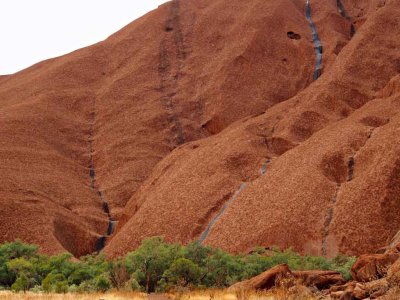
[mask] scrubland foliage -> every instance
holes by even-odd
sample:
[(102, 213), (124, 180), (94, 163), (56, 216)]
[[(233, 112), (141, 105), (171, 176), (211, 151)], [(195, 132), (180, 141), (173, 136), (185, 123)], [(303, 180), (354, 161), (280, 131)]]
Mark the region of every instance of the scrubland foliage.
[(231, 285), (236, 282), (250, 278), (278, 264), (287, 263), (292, 270), (336, 270), (341, 272), (345, 278), (350, 278), (350, 269), (356, 258), (339, 256), (331, 260), (322, 257), (302, 256), (289, 249), (284, 251), (273, 249), (267, 250), (258, 246), (251, 254), (232, 255), (220, 249), (214, 249), (194, 243), (185, 246), (178, 244), (168, 244), (160, 237), (152, 237), (144, 240), (139, 248), (123, 257), (115, 260), (106, 260), (103, 255), (89, 255), (76, 260), (69, 254), (49, 256), (39, 254), (37, 246), (25, 244), (20, 241), (0, 245), (0, 290), (29, 291), (55, 293), (78, 292), (102, 292), (112, 289), (149, 292), (178, 291), (186, 291), (194, 289), (223, 288)]

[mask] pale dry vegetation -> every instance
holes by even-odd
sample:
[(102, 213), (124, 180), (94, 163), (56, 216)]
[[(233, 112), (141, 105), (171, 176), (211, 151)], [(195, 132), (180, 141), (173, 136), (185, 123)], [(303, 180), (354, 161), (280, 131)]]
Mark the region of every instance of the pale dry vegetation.
[(238, 291), (234, 292), (226, 291), (203, 291), (180, 294), (176, 294), (170, 299), (179, 300), (311, 300), (318, 299), (313, 296), (307, 293), (298, 292), (294, 293), (284, 290), (278, 289), (280, 290), (269, 291), (271, 292), (251, 291)]
[(3, 292), (0, 292), (0, 299), (3, 300), (52, 300), (98, 300), (102, 299), (107, 300), (123, 300), (127, 299), (132, 300), (141, 300), (148, 299), (147, 295), (141, 293), (127, 292), (93, 293), (86, 293), (82, 294), (74, 293), (59, 294), (49, 293), (34, 293), (30, 292), (24, 293), (15, 293), (7, 291)]
[(98, 300), (102, 299), (107, 300), (123, 300), (127, 299), (138, 300), (142, 300), (146, 299), (153, 300), (312, 300), (317, 299), (307, 291), (297, 289), (296, 291), (284, 289), (275, 289), (269, 292), (253, 291), (241, 291), (209, 290), (189, 292), (179, 292), (161, 295), (148, 295), (143, 293), (125, 292), (91, 293), (86, 293), (82, 294), (74, 293), (59, 294), (49, 293), (34, 293), (30, 292), (24, 293), (15, 293), (8, 291), (0, 292), (0, 300), (36, 300), (40, 299), (49, 300)]

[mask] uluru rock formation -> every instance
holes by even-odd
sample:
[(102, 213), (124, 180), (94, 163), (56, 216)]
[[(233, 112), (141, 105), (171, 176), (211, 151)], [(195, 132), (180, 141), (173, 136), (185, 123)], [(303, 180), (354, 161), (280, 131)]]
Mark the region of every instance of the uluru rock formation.
[(47, 60), (18, 73), (0, 77), (0, 242), (17, 238), (40, 245), (45, 253), (69, 251), (76, 256), (102, 250), (110, 256), (119, 256), (135, 248), (144, 237), (162, 235), (169, 241), (189, 242), (198, 240), (203, 243), (236, 252), (250, 251), (255, 245), (289, 247), (301, 252), (329, 256), (370, 252), (387, 245), (400, 229), (400, 21), (400, 2), (396, 0), (231, 0), (175, 0), (167, 3), (132, 23), (103, 42), (58, 58)]

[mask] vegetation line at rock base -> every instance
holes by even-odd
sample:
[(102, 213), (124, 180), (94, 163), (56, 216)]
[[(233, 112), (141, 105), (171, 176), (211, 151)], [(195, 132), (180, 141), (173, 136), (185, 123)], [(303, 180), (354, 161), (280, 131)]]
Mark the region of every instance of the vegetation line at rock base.
[(178, 244), (168, 244), (160, 237), (154, 237), (143, 240), (139, 248), (123, 257), (107, 261), (103, 255), (90, 255), (74, 260), (70, 254), (65, 254), (50, 256), (39, 254), (37, 246), (25, 244), (18, 240), (12, 243), (5, 243), (0, 245), (0, 290), (63, 293), (105, 292), (111, 289), (142, 292), (189, 291), (210, 288), (225, 288), (237, 282), (251, 278), (279, 264), (286, 263), (293, 270), (335, 270), (341, 272), (346, 279), (350, 279), (350, 269), (356, 258), (339, 255), (333, 259), (327, 259), (322, 257), (302, 256), (291, 250), (266, 249), (258, 247), (249, 254), (242, 254), (234, 255), (221, 250), (193, 243), (186, 246)]

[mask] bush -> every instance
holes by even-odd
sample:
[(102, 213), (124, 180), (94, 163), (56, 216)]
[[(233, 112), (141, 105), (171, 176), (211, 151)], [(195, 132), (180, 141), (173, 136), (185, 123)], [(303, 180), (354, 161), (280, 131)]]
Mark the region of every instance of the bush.
[(129, 285), (129, 289), (132, 291), (136, 291), (140, 292), (144, 290), (143, 289), (140, 285), (135, 279), (131, 279), (128, 283)]
[(55, 290), (60, 289), (62, 289), (65, 284), (65, 282), (68, 288), (68, 284), (66, 279), (64, 275), (62, 274), (53, 273), (49, 273), (46, 277), (42, 282), (42, 287), (45, 292), (58, 292)]
[(238, 281), (243, 279), (242, 274), (244, 270), (244, 262), (242, 256), (235, 256), (225, 252), (219, 249), (212, 252), (205, 260), (205, 269), (204, 284), (209, 287), (216, 287), (221, 288), (226, 287)]
[(144, 286), (147, 293), (156, 291), (158, 281), (159, 281), (164, 273), (172, 263), (176, 259), (184, 256), (183, 247), (177, 244), (166, 244), (161, 237), (155, 237), (153, 238), (145, 239), (137, 250), (128, 254), (126, 257), (126, 264), (128, 271), (136, 274), (135, 279), (143, 286)]
[(112, 285), (110, 279), (104, 274), (97, 276), (94, 280), (94, 286), (97, 292), (98, 291), (104, 292), (110, 289)]
[(22, 258), (28, 260), (37, 255), (38, 247), (33, 245), (28, 245), (23, 243), (19, 240), (14, 241), (16, 242), (11, 243), (7, 243), (0, 244), (0, 286), (4, 286), (6, 288), (10, 288), (12, 284), (16, 281), (18, 272), (14, 272), (11, 270), (9, 268), (8, 262), (13, 261), (11, 260)]
[(11, 289), (16, 292), (24, 291), (25, 292), (30, 289), (32, 283), (31, 282), (27, 276), (23, 273), (20, 273), (15, 282), (12, 284)]
[(60, 281), (55, 283), (53, 287), (53, 291), (56, 293), (67, 293), (68, 291), (68, 283), (65, 279), (64, 281)]
[(20, 241), (0, 245), (0, 289), (11, 289), (15, 291), (55, 292), (57, 293), (106, 291), (112, 288), (123, 288), (131, 290), (151, 292), (155, 291), (209, 288), (224, 288), (236, 282), (250, 278), (278, 264), (287, 263), (292, 270), (311, 270), (315, 269), (340, 271), (346, 280), (351, 278), (351, 267), (355, 261), (355, 257), (348, 257), (340, 255), (331, 260), (325, 258), (306, 255), (302, 256), (290, 249), (283, 251), (277, 249), (267, 250), (258, 246), (250, 255), (233, 255), (222, 250), (209, 247), (204, 247), (197, 243), (192, 243), (186, 246), (165, 243), (161, 237), (153, 237), (143, 241), (139, 248), (123, 257), (112, 261), (107, 261), (103, 255), (89, 255), (82, 257), (79, 261), (73, 260), (71, 254), (64, 254), (52, 256), (38, 255), (36, 246), (24, 244)]
[(186, 287), (189, 285), (197, 285), (200, 281), (201, 276), (202, 272), (201, 268), (196, 264), (190, 260), (185, 258), (179, 258), (173, 262), (169, 269), (165, 271), (163, 276), (168, 284), (177, 286), (182, 287)]
[(77, 292), (81, 293), (86, 292), (95, 292), (96, 290), (94, 286), (92, 281), (84, 281), (78, 286), (77, 291)]
[(43, 290), (42, 286), (38, 285), (36, 285), (33, 287), (28, 291), (35, 293), (39, 293), (43, 292)]
[(344, 279), (349, 280), (353, 279), (352, 278), (351, 272), (351, 268), (355, 262), (356, 261), (356, 257), (348, 257), (340, 254), (334, 258), (331, 262), (331, 269), (340, 272), (344, 278)]

